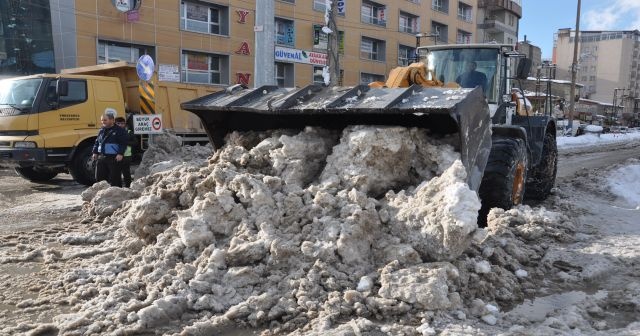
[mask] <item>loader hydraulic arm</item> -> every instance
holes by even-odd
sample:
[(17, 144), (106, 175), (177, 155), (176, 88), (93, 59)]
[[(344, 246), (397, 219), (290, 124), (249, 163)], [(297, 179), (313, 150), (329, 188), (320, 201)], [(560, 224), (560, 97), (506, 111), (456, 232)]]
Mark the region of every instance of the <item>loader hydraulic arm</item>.
[(391, 70), (387, 79), (386, 82), (374, 82), (369, 84), (370, 87), (375, 88), (387, 87), (388, 88), (401, 88), (408, 87), (415, 84), (424, 86), (425, 87), (438, 87), (449, 86), (435, 78), (435, 73), (431, 70), (427, 70), (425, 64), (421, 62), (413, 63), (405, 67), (397, 67)]

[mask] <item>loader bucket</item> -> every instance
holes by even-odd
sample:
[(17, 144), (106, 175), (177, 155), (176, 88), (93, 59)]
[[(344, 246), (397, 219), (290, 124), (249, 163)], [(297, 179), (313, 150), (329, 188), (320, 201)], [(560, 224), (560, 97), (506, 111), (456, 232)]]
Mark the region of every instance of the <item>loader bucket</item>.
[(467, 182), (472, 190), (478, 191), (491, 146), (491, 128), (490, 113), (481, 89), (456, 89), (415, 86), (404, 88), (371, 88), (365, 85), (350, 87), (326, 87), (311, 85), (301, 89), (264, 86), (254, 89), (247, 89), (237, 85), (215, 93), (181, 104), (181, 108), (196, 114), (201, 120), (215, 149), (221, 147), (227, 134), (234, 131), (263, 131), (271, 129), (302, 129), (307, 126), (315, 126), (330, 129), (341, 129), (350, 125), (389, 125), (429, 129), (433, 135), (459, 134), (462, 161), (468, 173)]

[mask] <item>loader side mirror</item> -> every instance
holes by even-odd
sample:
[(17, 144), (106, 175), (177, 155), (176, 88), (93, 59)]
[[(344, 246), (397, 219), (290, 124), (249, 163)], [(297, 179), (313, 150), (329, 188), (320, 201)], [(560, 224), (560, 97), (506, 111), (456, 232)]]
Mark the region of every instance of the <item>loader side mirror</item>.
[(64, 80), (58, 80), (56, 86), (56, 93), (58, 97), (67, 96), (68, 96), (69, 92), (69, 89), (68, 82)]
[(527, 58), (522, 58), (518, 63), (517, 71), (516, 74), (516, 78), (519, 79), (527, 79), (529, 75), (531, 69), (532, 63), (531, 59)]

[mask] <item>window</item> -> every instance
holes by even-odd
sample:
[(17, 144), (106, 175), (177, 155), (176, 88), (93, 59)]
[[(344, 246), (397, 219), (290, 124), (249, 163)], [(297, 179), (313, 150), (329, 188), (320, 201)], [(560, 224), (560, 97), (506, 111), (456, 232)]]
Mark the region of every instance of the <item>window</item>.
[(127, 43), (123, 43), (100, 40), (98, 42), (98, 64), (102, 64), (120, 61), (125, 61), (135, 63), (141, 55), (148, 54), (155, 60), (155, 51), (154, 47)]
[(319, 66), (314, 66), (313, 69), (313, 84), (315, 84), (324, 85), (323, 68), (325, 67)]
[(515, 17), (513, 15), (509, 14), (508, 15), (508, 25), (513, 26), (515, 25)]
[(373, 24), (381, 26), (386, 26), (386, 9), (384, 5), (373, 2), (367, 1), (363, 1), (361, 7), (361, 21), (364, 23)]
[(403, 45), (399, 45), (398, 54), (398, 65), (401, 66), (407, 66), (413, 61), (415, 61), (415, 47), (412, 47)]
[(399, 31), (402, 32), (414, 34), (419, 32), (419, 17), (411, 14), (407, 13), (401, 11), (399, 18)]
[(472, 34), (468, 32), (460, 30), (457, 31), (456, 42), (458, 44), (470, 44), (471, 42)]
[(275, 18), (276, 42), (277, 44), (291, 46), (295, 46), (295, 32), (294, 21), (280, 18)]
[(82, 103), (87, 100), (87, 85), (85, 80), (77, 80), (74, 79), (70, 80), (66, 80), (68, 84), (68, 95), (57, 97), (56, 90), (58, 80), (52, 80), (48, 84), (43, 106), (42, 107), (42, 111), (48, 111), (58, 107), (60, 108)]
[(385, 42), (383, 41), (366, 37), (362, 37), (361, 42), (360, 53), (360, 57), (365, 59), (381, 61), (385, 61)]
[[(327, 48), (328, 39), (328, 35), (322, 31), (322, 25), (314, 24), (313, 27), (314, 31), (314, 35), (313, 48), (314, 50), (326, 52)], [(338, 40), (339, 48), (339, 53), (344, 56), (344, 31), (339, 31), (339, 42)]]
[[(326, 4), (327, 0), (313, 0), (313, 9), (317, 11), (320, 11), (325, 12), (326, 10)], [(338, 15), (343, 16), (345, 15), (345, 0), (338, 0), (337, 3), (338, 3), (338, 7), (337, 9)]]
[(590, 76), (589, 79), (589, 81), (595, 81), (596, 79), (596, 77), (594, 76)]
[(438, 35), (437, 39), (438, 41), (448, 43), (448, 26), (437, 22), (436, 21), (432, 21), (432, 25), (431, 29), (432, 33), (433, 33)]
[(464, 21), (468, 22), (472, 22), (472, 7), (464, 3), (460, 2), (458, 4), (458, 18)]
[(279, 87), (294, 87), (294, 65), (291, 63), (276, 62), (276, 71), (275, 76), (276, 82)]
[(377, 81), (385, 82), (385, 76), (380, 74), (364, 73), (364, 72), (360, 74), (360, 83), (363, 84), (368, 84)]
[(181, 29), (189, 31), (204, 33), (224, 35), (228, 35), (228, 7), (211, 4), (199, 4), (182, 1), (180, 9), (181, 25)]
[(183, 51), (182, 55), (181, 78), (183, 82), (193, 83), (214, 84), (228, 84), (228, 70), (229, 66), (228, 61), (228, 56), (224, 55), (189, 52)]
[(449, 9), (449, 1), (447, 0), (432, 0), (432, 9), (440, 12), (447, 13), (448, 13)]

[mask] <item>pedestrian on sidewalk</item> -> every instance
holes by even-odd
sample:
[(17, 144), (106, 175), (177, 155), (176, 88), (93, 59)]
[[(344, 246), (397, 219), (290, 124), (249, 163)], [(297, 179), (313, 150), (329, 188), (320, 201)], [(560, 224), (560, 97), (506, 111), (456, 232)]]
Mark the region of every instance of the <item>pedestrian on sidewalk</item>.
[(136, 140), (134, 135), (132, 131), (128, 128), (125, 118), (121, 117), (118, 117), (115, 119), (116, 125), (124, 129), (127, 133), (127, 144), (123, 159), (120, 162), (120, 167), (122, 174), (123, 183), (123, 187), (128, 188), (130, 187), (132, 180), (131, 172), (130, 170), (132, 158), (132, 147), (136, 144)]
[(128, 138), (127, 132), (122, 128), (115, 125), (115, 116), (110, 113), (106, 113), (101, 116), (102, 127), (99, 132), (93, 147), (92, 156), (93, 160), (97, 160), (96, 169), (96, 182), (106, 180), (112, 186), (121, 187), (122, 183), (120, 166), (119, 162), (123, 160), (127, 144)]

